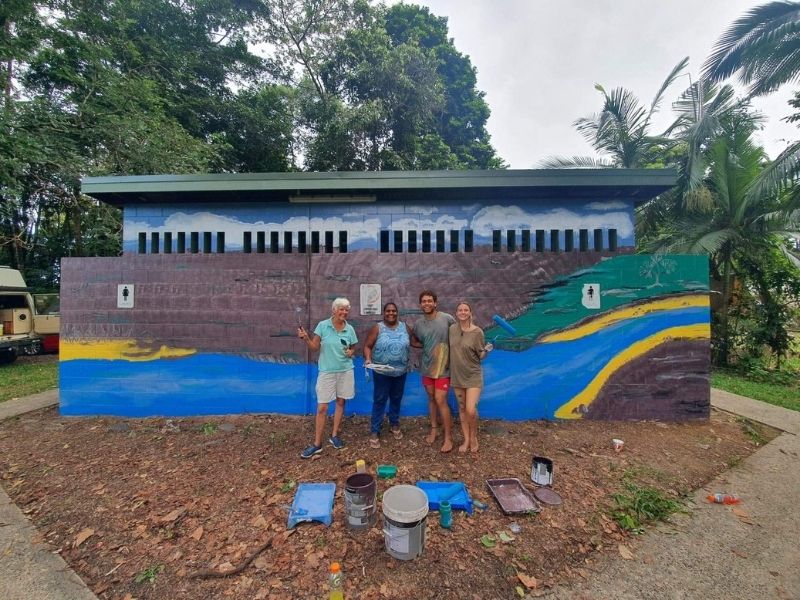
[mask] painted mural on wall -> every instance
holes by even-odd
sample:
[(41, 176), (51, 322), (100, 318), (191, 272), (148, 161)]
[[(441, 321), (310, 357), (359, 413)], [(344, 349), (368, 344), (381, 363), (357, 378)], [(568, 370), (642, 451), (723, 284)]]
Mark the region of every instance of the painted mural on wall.
[[(423, 208), (393, 206), (330, 207), (309, 216), (309, 207), (283, 205), (269, 213), (245, 207), (190, 211), (169, 207), (125, 209), (125, 255), (117, 258), (69, 258), (62, 265), (61, 409), (64, 414), (187, 415), (262, 412), (308, 414), (314, 409), (315, 358), (294, 335), (298, 322), (310, 327), (329, 315), (332, 298), (345, 295), (354, 303), (350, 318), (362, 342), (377, 317), (359, 314), (360, 284), (380, 284), (382, 301), (395, 301), (405, 321), (420, 318), (416, 295), (426, 287), (438, 292), (440, 309), (451, 313), (460, 299), (471, 302), (478, 323), (497, 346), (485, 363), (486, 386), (480, 406), (482, 417), (511, 419), (566, 418), (682, 420), (707, 417), (709, 408), (709, 313), (707, 263), (703, 256), (633, 256), (632, 205), (613, 201), (566, 208), (537, 204)], [(346, 252), (238, 253), (232, 240), (262, 229), (266, 231), (348, 231)], [(225, 231), (226, 254), (137, 254), (137, 236), (170, 231)], [(380, 230), (401, 231), (473, 231), (474, 247), (465, 252), (463, 236), (456, 251), (411, 251), (405, 235), (402, 246), (380, 251)], [(559, 251), (541, 251), (509, 247), (507, 232), (524, 228), (561, 231)], [(617, 231), (619, 246), (614, 252), (607, 247), (564, 250), (564, 231), (574, 229)], [(409, 376), (402, 408), (403, 415), (427, 415), (427, 400), (417, 374)], [(361, 363), (357, 363), (357, 397), (347, 404), (347, 414), (369, 414), (372, 390)], [(135, 307), (117, 309), (117, 285), (135, 286)], [(509, 321), (515, 334), (493, 326), (495, 313)], [(496, 248), (497, 230), (503, 231), (503, 248)]]
[[(465, 206), (455, 201), (439, 201), (436, 206), (414, 206), (397, 203), (391, 204), (312, 205), (306, 204), (274, 203), (266, 214), (264, 208), (247, 204), (215, 205), (193, 205), (192, 209), (179, 205), (137, 206), (124, 208), (123, 250), (127, 253), (137, 253), (140, 235), (144, 233), (149, 245), (153, 234), (158, 234), (162, 253), (165, 233), (170, 235), (169, 250), (178, 251), (178, 234), (209, 234), (207, 252), (241, 252), (244, 248), (246, 235), (250, 233), (254, 252), (257, 232), (266, 234), (266, 245), (270, 246), (270, 237), (274, 236), (276, 251), (284, 252), (287, 246), (296, 246), (298, 232), (334, 232), (337, 242), (340, 232), (346, 235), (349, 250), (375, 249), (379, 247), (379, 231), (416, 232), (443, 231), (473, 232), (475, 246), (492, 244), (495, 230), (503, 232), (504, 240), (508, 231), (537, 230), (545, 232), (544, 249), (553, 250), (551, 232), (560, 232), (556, 250), (566, 248), (565, 231), (606, 231), (605, 244), (608, 248), (608, 230), (614, 230), (619, 247), (630, 247), (634, 245), (633, 201), (566, 202), (562, 200), (510, 203), (489, 199), (483, 202)], [(224, 235), (224, 248), (219, 247), (218, 232)], [(403, 247), (408, 248), (408, 236), (403, 237)]]

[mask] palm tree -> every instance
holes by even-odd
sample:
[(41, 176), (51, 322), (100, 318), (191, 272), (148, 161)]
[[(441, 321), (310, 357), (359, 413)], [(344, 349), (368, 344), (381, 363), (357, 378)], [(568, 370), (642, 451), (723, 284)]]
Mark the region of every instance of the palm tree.
[(700, 205), (686, 212), (662, 233), (660, 250), (666, 252), (703, 253), (710, 255), (713, 270), (721, 282), (721, 305), (717, 315), (718, 327), (716, 338), (715, 358), (718, 365), (727, 365), (731, 345), (728, 324), (733, 279), (738, 263), (745, 258), (749, 259), (774, 246), (786, 224), (780, 217), (783, 199), (779, 196), (755, 195), (749, 192), (763, 169), (768, 159), (763, 149), (754, 143), (752, 136), (757, 127), (757, 119), (743, 107), (730, 111), (720, 122), (721, 131), (705, 151), (705, 158), (709, 165), (705, 183), (710, 193), (708, 205)]
[[(711, 55), (704, 65), (704, 75), (714, 81), (719, 81), (737, 74), (740, 81), (749, 87), (750, 96), (765, 94), (775, 90), (785, 83), (794, 82), (800, 77), (800, 2), (776, 1), (752, 9), (732, 24), (719, 39)], [(800, 142), (794, 142), (783, 151), (759, 176), (751, 185), (748, 192), (754, 199), (783, 192), (788, 194), (783, 206), (782, 214), (774, 216), (795, 232), (800, 224), (800, 188), (797, 184), (800, 173)], [(800, 260), (786, 253), (795, 265), (800, 266)]]
[(584, 157), (550, 157), (539, 163), (542, 168), (635, 168), (645, 166), (651, 157), (652, 151), (660, 146), (664, 141), (663, 137), (651, 135), (650, 130), (652, 119), (657, 112), (666, 90), (682, 73), (688, 63), (688, 56), (676, 65), (662, 84), (649, 107), (645, 107), (631, 91), (624, 88), (616, 88), (609, 93), (599, 83), (594, 87), (603, 95), (603, 107), (600, 113), (575, 120), (574, 125), (598, 153), (605, 156), (600, 158)]

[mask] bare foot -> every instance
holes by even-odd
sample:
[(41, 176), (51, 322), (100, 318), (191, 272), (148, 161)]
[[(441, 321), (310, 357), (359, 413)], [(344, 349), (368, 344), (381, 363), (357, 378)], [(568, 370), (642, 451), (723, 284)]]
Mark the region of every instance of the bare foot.
[(437, 428), (432, 428), (429, 434), (425, 437), (425, 441), (429, 444), (433, 444), (437, 438), (438, 430)]
[(470, 449), (472, 453), (477, 453), (479, 448), (479, 444), (478, 444), (477, 440), (473, 440), (470, 444)]
[(447, 439), (446, 441), (445, 439), (443, 446), (442, 446), (440, 451), (443, 453), (447, 453), (451, 451), (453, 447), (453, 445), (452, 440)]
[(466, 442), (465, 442), (461, 445), (460, 445), (458, 449), (459, 453), (466, 453), (469, 448), (469, 444)]

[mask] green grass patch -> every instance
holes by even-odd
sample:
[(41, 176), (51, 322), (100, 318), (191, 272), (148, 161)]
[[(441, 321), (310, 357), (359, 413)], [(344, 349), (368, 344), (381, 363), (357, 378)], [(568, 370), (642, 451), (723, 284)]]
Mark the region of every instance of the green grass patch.
[(629, 480), (623, 480), (623, 491), (612, 495), (615, 505), (611, 512), (613, 518), (621, 528), (636, 534), (643, 532), (645, 523), (667, 520), (671, 514), (684, 509), (684, 505), (681, 501), (669, 497), (656, 488), (641, 485)]
[(737, 372), (725, 370), (712, 371), (711, 384), (712, 386), (726, 391), (771, 404), (793, 410), (800, 411), (800, 383), (796, 376), (787, 381), (771, 382), (758, 381)]
[(27, 362), (22, 358), (13, 363), (0, 366), (0, 403), (13, 398), (22, 397), (48, 390), (58, 386), (58, 362)]

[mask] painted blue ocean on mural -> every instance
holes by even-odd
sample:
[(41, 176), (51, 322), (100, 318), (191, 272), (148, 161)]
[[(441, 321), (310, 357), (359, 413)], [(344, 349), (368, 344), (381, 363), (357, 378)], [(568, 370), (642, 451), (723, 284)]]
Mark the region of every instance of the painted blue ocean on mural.
[[(65, 415), (109, 414), (134, 417), (158, 415), (171, 416), (247, 413), (309, 414), (314, 406), (315, 365), (263, 362), (235, 355), (198, 354), (183, 358), (133, 362), (118, 360), (73, 360), (60, 362), (61, 412)], [(610, 324), (597, 331), (574, 340), (537, 344), (521, 352), (495, 350), (484, 363), (486, 385), (480, 405), (481, 417), (515, 420), (553, 418), (556, 410), (581, 392), (616, 355), (659, 332), (675, 327), (709, 324), (709, 307), (690, 307), (655, 312)], [(417, 373), (408, 376), (402, 411), (403, 416), (427, 415), (427, 400)], [(372, 383), (365, 380), (363, 365), (356, 366), (358, 396), (347, 404), (347, 414), (369, 415), (372, 399)]]

